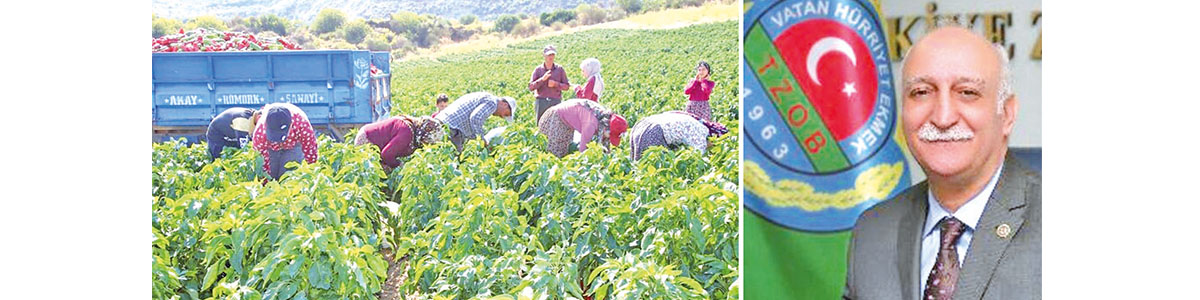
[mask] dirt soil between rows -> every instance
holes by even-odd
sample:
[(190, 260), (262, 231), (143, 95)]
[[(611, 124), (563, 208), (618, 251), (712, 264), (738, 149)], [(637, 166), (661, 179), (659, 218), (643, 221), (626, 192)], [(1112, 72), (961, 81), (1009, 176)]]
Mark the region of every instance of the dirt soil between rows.
[(385, 281), (378, 296), (382, 300), (399, 300), (403, 298), (399, 290), (400, 285), (407, 280), (407, 272), (405, 272), (409, 258), (410, 257), (406, 256), (396, 259), (392, 249), (383, 249), (380, 252), (388, 263), (387, 276)]

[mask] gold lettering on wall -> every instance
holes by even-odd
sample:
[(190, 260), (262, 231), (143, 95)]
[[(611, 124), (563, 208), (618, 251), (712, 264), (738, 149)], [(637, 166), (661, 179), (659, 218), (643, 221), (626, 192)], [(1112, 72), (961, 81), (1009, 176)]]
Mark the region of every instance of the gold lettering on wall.
[(899, 61), (912, 45), (909, 32), (916, 23), (918, 17), (898, 17), (896, 18), (888, 18), (887, 34), (889, 45), (889, 55), (892, 61)]
[[(889, 56), (892, 61), (901, 61), (914, 42), (914, 36), (911, 32), (914, 26), (922, 20), (925, 26), (923, 30), (927, 32), (931, 29), (938, 27), (938, 22), (948, 22), (961, 24), (972, 30), (980, 32), (991, 42), (1002, 45), (1007, 51), (1010, 58), (1015, 57), (1016, 44), (1008, 41), (1008, 31), (1014, 26), (1013, 19), (1013, 12), (1009, 11), (1001, 12), (958, 13), (937, 14), (938, 5), (934, 2), (926, 3), (924, 15), (915, 16), (902, 16), (887, 18), (885, 27), (887, 31), (889, 48)], [(1031, 13), (1032, 25), (1038, 29), (1038, 36), (1029, 55), (1034, 60), (1041, 60), (1041, 31), (1040, 27), (1041, 11), (1035, 11)], [(917, 38), (924, 33), (917, 33)], [(982, 27), (976, 27), (981, 23)]]
[(1042, 13), (1039, 11), (1035, 11), (1031, 13), (1032, 21), (1032, 26), (1037, 26), (1038, 30), (1037, 38), (1033, 47), (1030, 55), (1031, 59), (1040, 61), (1042, 58), (1041, 54), (1042, 36), (1042, 32), (1039, 23)]
[(1012, 16), (1011, 12), (1000, 12), (996, 13), (988, 13), (972, 14), (969, 18), (972, 27), (978, 19), (982, 18), (984, 36), (989, 42), (1001, 45), (1007, 50), (1009, 58), (1012, 58), (1014, 54), (1014, 45), (1007, 43), (1006, 36), (1006, 28), (1011, 26), (1011, 22)]
[(931, 28), (935, 28), (937, 24), (938, 16), (935, 14), (937, 10), (937, 3), (931, 2), (926, 5), (926, 13), (924, 18), (925, 22), (925, 27), (927, 31)]

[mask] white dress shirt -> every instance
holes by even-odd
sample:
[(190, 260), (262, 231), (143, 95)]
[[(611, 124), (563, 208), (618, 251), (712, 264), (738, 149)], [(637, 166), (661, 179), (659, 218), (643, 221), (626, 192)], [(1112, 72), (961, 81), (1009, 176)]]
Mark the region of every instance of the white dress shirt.
[(991, 179), (983, 189), (952, 213), (947, 210), (936, 200), (933, 192), (929, 189), (927, 198), (929, 210), (923, 228), (923, 236), (921, 246), (921, 258), (920, 262), (921, 272), (920, 283), (922, 294), (925, 289), (928, 277), (936, 261), (941, 241), (941, 231), (939, 223), (945, 216), (953, 216), (964, 224), (966, 228), (957, 241), (956, 246), (960, 268), (965, 261), (965, 257), (971, 242), (974, 233), (988, 201), (997, 183), (1003, 164), (994, 173)]

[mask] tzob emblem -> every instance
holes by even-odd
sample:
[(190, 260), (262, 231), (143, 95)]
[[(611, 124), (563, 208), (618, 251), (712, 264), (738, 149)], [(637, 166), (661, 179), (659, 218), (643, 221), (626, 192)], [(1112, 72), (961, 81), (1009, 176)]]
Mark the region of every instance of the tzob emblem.
[(900, 182), (907, 182), (903, 156), (891, 137), (895, 131), (896, 104), (885, 37), (874, 8), (861, 0), (805, 0), (755, 4), (762, 6), (751, 9), (744, 27), (744, 132), (747, 143), (745, 154), (746, 207), (776, 223), (797, 229), (815, 231), (832, 231), (849, 229), (861, 211), (891, 195)]

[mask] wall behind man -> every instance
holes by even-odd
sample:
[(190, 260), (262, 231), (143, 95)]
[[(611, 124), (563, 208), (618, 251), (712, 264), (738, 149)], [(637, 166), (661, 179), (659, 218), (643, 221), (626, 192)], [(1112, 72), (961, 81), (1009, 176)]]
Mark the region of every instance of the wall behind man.
[[(1020, 103), (1016, 124), (1009, 142), (1010, 147), (1031, 148), (1041, 148), (1042, 117), (1041, 80), (1042, 63), (1040, 46), (1042, 22), (1040, 0), (1010, 0), (994, 1), (958, 0), (914, 1), (882, 0), (880, 4), (888, 34), (887, 38), (892, 55), (894, 80), (898, 85), (901, 81), (902, 57), (909, 47), (923, 36), (937, 17), (956, 17), (976, 31), (995, 42), (1001, 43), (1010, 48), (1010, 67), (1013, 78), (1013, 90)], [(909, 160), (914, 183), (924, 180), (925, 176), (910, 155)], [(897, 100), (901, 91), (897, 89)]]

